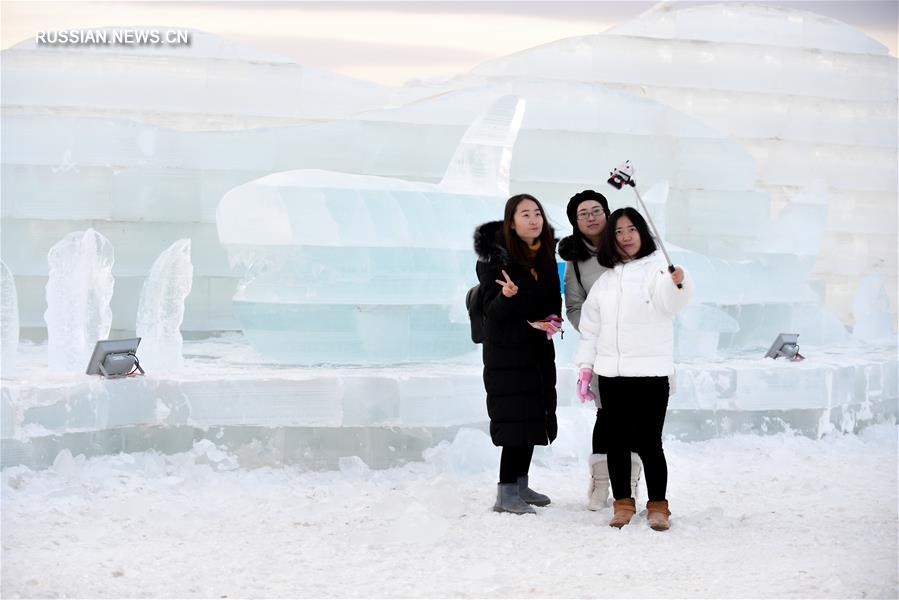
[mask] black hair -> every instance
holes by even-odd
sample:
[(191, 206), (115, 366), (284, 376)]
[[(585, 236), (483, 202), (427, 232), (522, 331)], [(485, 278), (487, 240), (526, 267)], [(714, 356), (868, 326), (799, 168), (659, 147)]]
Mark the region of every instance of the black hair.
[[(534, 196), (527, 194), (519, 194), (509, 198), (504, 208), (503, 234), (509, 254), (517, 262), (541, 267), (543, 269), (555, 268), (555, 242), (553, 229), (550, 223), (541, 203)], [(513, 229), (515, 212), (519, 204), (525, 200), (531, 200), (536, 204), (543, 218), (544, 222), (541, 232), (537, 239), (542, 243), (532, 262), (529, 258), (529, 250), (527, 245)]]
[(642, 258), (655, 252), (657, 248), (646, 221), (638, 211), (631, 207), (624, 207), (615, 211), (609, 216), (606, 227), (606, 235), (603, 236), (598, 253), (598, 261), (604, 266), (612, 268), (619, 263), (625, 262), (620, 253), (615, 234), (617, 223), (621, 217), (626, 216), (636, 229), (640, 237), (641, 246), (638, 252), (631, 260)]
[[(580, 204), (587, 201), (594, 201), (598, 202), (603, 210), (607, 221), (610, 214), (607, 199), (601, 194), (593, 190), (588, 189), (577, 193), (570, 198), (566, 210), (570, 222), (573, 228), (573, 233), (570, 240), (566, 245), (570, 259), (575, 261), (586, 260), (592, 257), (593, 253), (588, 249), (586, 236), (579, 230), (577, 218), (577, 210)], [(605, 227), (600, 235), (602, 236), (605, 231)]]

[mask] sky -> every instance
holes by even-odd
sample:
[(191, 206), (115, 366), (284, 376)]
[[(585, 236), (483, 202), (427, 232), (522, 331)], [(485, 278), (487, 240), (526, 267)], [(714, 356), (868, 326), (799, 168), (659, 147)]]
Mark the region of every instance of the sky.
[[(657, 3), (650, 1), (610, 1), (394, 2), (180, 2), (159, 0), (152, 2), (71, 2), (0, 1), (0, 45), (3, 49), (34, 36), (37, 31), (104, 26), (170, 26), (195, 28), (290, 58), (294, 62), (388, 85), (397, 85), (414, 78), (446, 77), (466, 72), (483, 61), (568, 37), (596, 33), (634, 18)], [(855, 26), (889, 48), (892, 55), (897, 56), (897, 0), (817, 1), (769, 2), (765, 3), (825, 15)], [(711, 3), (686, 1), (677, 4), (691, 6)]]

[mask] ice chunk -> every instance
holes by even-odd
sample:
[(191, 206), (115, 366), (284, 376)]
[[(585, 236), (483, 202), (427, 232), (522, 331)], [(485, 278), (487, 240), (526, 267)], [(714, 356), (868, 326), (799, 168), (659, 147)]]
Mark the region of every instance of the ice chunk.
[(191, 260), (191, 239), (182, 239), (175, 242), (156, 259), (144, 284), (138, 307), (136, 326), (136, 334), (141, 340), (139, 356), (144, 369), (172, 370), (180, 368), (183, 363), (181, 326), (184, 315), (185, 300), (192, 288), (193, 266)]
[(194, 442), (190, 454), (196, 464), (207, 464), (217, 471), (230, 471), (239, 468), (236, 458), (231, 454), (219, 448), (210, 440), (205, 439)]
[(442, 442), (435, 447), (427, 450), (422, 454), (426, 462), (433, 464), (443, 471), (458, 475), (470, 475), (495, 470), (499, 460), (499, 454), (487, 434), (479, 430), (464, 427), (460, 428), (452, 442)]
[(86, 457), (82, 453), (74, 457), (69, 449), (62, 449), (56, 456), (52, 464), (52, 469), (64, 477), (71, 478), (77, 477), (81, 473), (86, 461)]
[(362, 478), (369, 474), (370, 470), (369, 466), (365, 463), (361, 457), (357, 456), (345, 456), (338, 459), (338, 469), (346, 476), (357, 478)]
[(19, 335), (19, 319), (17, 294), (15, 280), (5, 263), (0, 262), (0, 313), (0, 323), (0, 335), (2, 346), (2, 355), (0, 355), (0, 366), (3, 376), (9, 376), (15, 373), (16, 357), (18, 349)]
[(70, 233), (51, 248), (48, 255), (49, 275), (46, 290), (47, 309), (44, 316), (48, 334), (48, 365), (51, 370), (84, 372), (96, 341), (108, 338), (112, 319), (110, 303), (113, 294), (114, 282), (112, 271), (114, 260), (114, 249), (106, 238), (93, 229)]

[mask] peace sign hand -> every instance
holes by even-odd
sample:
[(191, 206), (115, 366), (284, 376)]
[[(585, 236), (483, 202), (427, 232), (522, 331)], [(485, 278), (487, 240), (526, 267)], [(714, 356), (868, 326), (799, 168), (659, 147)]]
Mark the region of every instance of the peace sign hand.
[(495, 280), (496, 283), (502, 286), (502, 293), (505, 297), (510, 298), (517, 294), (518, 290), (518, 286), (513, 283), (509, 277), (505, 270), (501, 270), (502, 274), (505, 280), (506, 281)]

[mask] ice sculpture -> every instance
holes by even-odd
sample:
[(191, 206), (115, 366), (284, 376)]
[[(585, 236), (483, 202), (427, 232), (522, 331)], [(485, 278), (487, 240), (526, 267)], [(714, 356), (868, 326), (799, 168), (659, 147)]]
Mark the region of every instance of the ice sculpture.
[[(394, 89), (300, 64), (281, 56), (200, 31), (191, 31), (191, 45), (69, 45), (64, 47), (35, 44), (34, 36), (2, 51), (2, 182), (1, 252), (17, 279), (22, 327), (43, 327), (47, 251), (62, 235), (91, 225), (112, 241), (117, 253), (113, 329), (132, 329), (144, 278), (159, 251), (174, 239), (191, 237), (196, 282), (190, 303), (199, 309), (188, 313), (182, 328), (196, 331), (237, 330), (230, 303), (239, 279), (231, 275), (226, 255), (215, 237), (215, 207), (226, 190), (273, 172), (306, 166), (341, 169), (356, 157), (349, 140), (374, 139), (350, 123), (328, 121), (393, 103), (400, 94)], [(320, 156), (336, 156), (324, 166), (296, 156), (296, 148), (311, 148)], [(314, 141), (299, 132), (320, 131), (324, 125), (329, 130)], [(321, 138), (333, 140), (336, 152), (321, 151)], [(334, 131), (349, 130), (345, 138)]]
[[(888, 275), (887, 290), (896, 290), (897, 60), (886, 47), (861, 32), (831, 18), (772, 5), (725, 3), (685, 7), (678, 3), (661, 3), (633, 20), (602, 33), (565, 39), (481, 63), (468, 75), (454, 79), (453, 85), (477, 87), (526, 80), (579, 82), (586, 80), (666, 105), (724, 133), (751, 153), (758, 173), (751, 192), (716, 194), (704, 183), (685, 186), (671, 176), (672, 201), (667, 234), (672, 242), (701, 253), (728, 258), (743, 257), (754, 243), (750, 236), (787, 197), (819, 178), (833, 193), (831, 209), (837, 209), (840, 218), (830, 220), (819, 240), (814, 276), (828, 306), (848, 316), (851, 309), (851, 290), (877, 263)], [(707, 178), (717, 170), (700, 160), (679, 170), (678, 177)], [(799, 227), (780, 239), (784, 247), (803, 233), (805, 222), (798, 220)], [(661, 134), (664, 124), (651, 121), (652, 130)]]
[[(507, 190), (512, 145), (523, 120), (524, 101), (512, 96), (500, 98), (467, 131), (441, 185), (316, 170), (302, 170), (277, 173), (233, 189), (224, 196), (217, 210), (218, 235), (234, 264), (246, 268), (246, 277), (234, 298), (234, 312), (250, 342), (264, 354), (283, 361), (303, 363), (386, 363), (443, 358), (472, 350), (467, 315), (462, 308), (465, 291), (473, 280), (475, 257), (471, 248), (473, 230), (478, 224), (501, 217)], [(563, 213), (549, 217), (556, 226), (567, 223)]]
[[(560, 41), (482, 63), (470, 74), (393, 91), (327, 74), (196, 32), (190, 49), (133, 48), (125, 56), (111, 48), (40, 48), (30, 40), (3, 51), (2, 241), (5, 260), (16, 274), (23, 326), (40, 326), (48, 249), (53, 242), (90, 219), (118, 251), (114, 328), (131, 328), (144, 275), (159, 249), (142, 241), (192, 237), (196, 282), (191, 300), (206, 309), (188, 313), (183, 328), (202, 331), (237, 328), (230, 305), (237, 283), (216, 240), (214, 207), (227, 190), (274, 172), (304, 168), (437, 182), (460, 136), (490, 95), (515, 94), (528, 100), (528, 117), (517, 141), (510, 188), (561, 204), (578, 188), (593, 187), (608, 168), (629, 157), (654, 178), (670, 180), (672, 204), (665, 235), (673, 242), (702, 254), (738, 258), (778, 201), (818, 177), (826, 180), (842, 218), (831, 219), (814, 274), (824, 282), (827, 303), (848, 317), (852, 290), (870, 265), (886, 259), (887, 290), (895, 290), (896, 202), (896, 58), (861, 32), (811, 13), (766, 6), (729, 4), (692, 7), (665, 4), (612, 31)], [(140, 238), (143, 243), (126, 253), (125, 240)], [(417, 96), (421, 100), (402, 106), (402, 99)]]
[(185, 300), (192, 288), (193, 268), (191, 260), (191, 239), (180, 239), (161, 253), (154, 263), (144, 284), (138, 307), (136, 325), (136, 335), (141, 338), (139, 357), (145, 370), (164, 372), (180, 369), (183, 364), (181, 326), (184, 317)]
[(44, 316), (48, 335), (48, 365), (51, 370), (83, 372), (96, 341), (107, 338), (111, 327), (112, 314), (110, 306), (114, 285), (112, 270), (114, 261), (114, 251), (110, 241), (93, 229), (68, 234), (51, 248), (48, 255), (49, 276), (46, 288), (47, 309)]
[(853, 300), (853, 314), (855, 321), (852, 334), (855, 339), (865, 342), (895, 342), (895, 326), (890, 314), (890, 302), (885, 288), (886, 276), (881, 273), (875, 273), (864, 278), (861, 282)]
[(0, 320), (2, 324), (0, 328), (0, 343), (2, 343), (2, 354), (0, 354), (0, 370), (3, 376), (9, 376), (15, 373), (15, 369), (19, 338), (19, 319), (17, 293), (14, 278), (5, 263), (0, 262), (0, 307)]
[[(803, 338), (805, 342), (826, 343), (846, 340), (845, 330), (833, 322), (833, 317), (823, 306), (808, 283), (826, 222), (827, 210), (827, 191), (823, 183), (817, 182), (797, 193), (776, 217), (759, 215), (753, 224), (752, 237), (722, 256), (699, 253), (666, 242), (673, 261), (688, 267), (698, 285), (694, 303), (677, 319), (677, 355), (680, 359), (716, 356), (718, 349), (763, 346), (781, 331), (811, 332)], [(643, 196), (655, 219), (666, 214), (669, 186), (666, 180), (653, 185)], [(696, 226), (712, 226), (711, 220), (726, 220), (728, 215), (709, 213)], [(616, 201), (618, 192), (610, 192), (609, 198)], [(664, 218), (658, 220), (664, 228)]]

